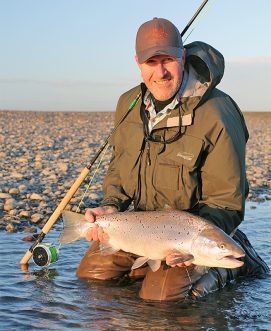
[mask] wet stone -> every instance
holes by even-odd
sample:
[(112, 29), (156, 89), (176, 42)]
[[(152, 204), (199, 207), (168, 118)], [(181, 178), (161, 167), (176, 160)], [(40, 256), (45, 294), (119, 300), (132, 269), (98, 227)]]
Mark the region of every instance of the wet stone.
[(35, 238), (33, 236), (29, 235), (24, 237), (23, 236), (22, 241), (35, 241)]
[(26, 232), (32, 233), (36, 233), (37, 231), (37, 229), (36, 228), (26, 227), (25, 227), (23, 231)]
[(17, 204), (16, 200), (11, 198), (12, 199), (8, 199), (5, 201), (4, 208), (5, 211), (9, 211), (15, 209)]
[(31, 220), (33, 223), (37, 223), (41, 221), (43, 219), (43, 215), (38, 213), (36, 213), (31, 216)]
[(20, 212), (19, 215), (21, 217), (29, 217), (30, 215), (29, 211), (24, 210)]
[(18, 214), (18, 210), (14, 209), (13, 209), (9, 211), (9, 215), (10, 215), (14, 216)]
[(15, 230), (15, 228), (13, 224), (9, 223), (5, 226), (7, 227), (5, 228), (7, 232), (14, 232)]
[(34, 193), (30, 195), (29, 198), (31, 200), (44, 200), (44, 197), (36, 193)]
[(17, 188), (11, 188), (9, 191), (10, 194), (19, 194), (20, 192), (21, 191)]
[(11, 198), (11, 195), (10, 194), (1, 192), (0, 195), (0, 199), (6, 199)]

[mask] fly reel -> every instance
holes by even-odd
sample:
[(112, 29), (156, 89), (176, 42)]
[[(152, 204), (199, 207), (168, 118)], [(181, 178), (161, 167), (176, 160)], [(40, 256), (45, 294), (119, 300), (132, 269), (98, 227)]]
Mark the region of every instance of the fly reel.
[(51, 244), (39, 244), (34, 248), (33, 253), (33, 260), (35, 264), (41, 267), (44, 267), (49, 265), (52, 263), (56, 262), (58, 259), (58, 250)]

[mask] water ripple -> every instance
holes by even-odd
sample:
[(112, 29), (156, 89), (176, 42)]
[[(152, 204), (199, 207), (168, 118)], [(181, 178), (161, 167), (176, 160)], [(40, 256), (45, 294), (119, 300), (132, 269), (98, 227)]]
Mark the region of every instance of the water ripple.
[[(176, 303), (164, 303), (146, 302), (138, 298), (138, 292), (140, 284), (136, 283), (128, 286), (117, 286), (116, 284), (99, 282), (86, 282), (78, 280), (75, 274), (76, 268), (89, 243), (82, 241), (62, 248), (60, 254), (59, 261), (45, 269), (40, 269), (31, 262), (28, 272), (23, 273), (19, 267), (19, 261), (29, 247), (29, 243), (21, 241), (22, 234), (18, 233), (10, 234), (0, 233), (1, 246), (0, 289), (0, 330), (81, 330), (85, 329), (94, 330), (208, 330), (271, 330), (271, 317), (270, 313), (271, 295), (270, 291), (271, 281), (271, 274), (265, 275), (256, 279), (243, 279), (226, 287), (221, 291), (212, 294), (198, 302)], [(246, 221), (242, 224), (242, 228), (246, 233), (253, 244), (270, 265), (271, 261), (270, 247), (271, 229), (269, 216), (270, 212), (270, 202), (262, 204), (255, 205), (256, 209), (247, 208)], [(60, 231), (51, 231), (48, 235), (48, 242), (56, 242)]]

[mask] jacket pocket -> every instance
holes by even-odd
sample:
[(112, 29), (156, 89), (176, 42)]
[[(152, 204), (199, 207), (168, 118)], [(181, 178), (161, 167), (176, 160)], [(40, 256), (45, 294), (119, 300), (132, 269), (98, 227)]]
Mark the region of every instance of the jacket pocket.
[(159, 155), (155, 175), (155, 185), (158, 192), (160, 189), (162, 194), (167, 195), (169, 199), (175, 201), (175, 206), (181, 209), (190, 209), (196, 204), (199, 199), (201, 182), (200, 177), (200, 165), (203, 146), (203, 141), (195, 137), (184, 135), (177, 141), (167, 146), (165, 152)]
[(171, 164), (164, 162), (159, 162), (155, 174), (155, 183), (157, 188), (163, 188), (172, 190), (176, 190), (175, 191), (179, 189), (179, 182), (181, 167), (177, 165)]

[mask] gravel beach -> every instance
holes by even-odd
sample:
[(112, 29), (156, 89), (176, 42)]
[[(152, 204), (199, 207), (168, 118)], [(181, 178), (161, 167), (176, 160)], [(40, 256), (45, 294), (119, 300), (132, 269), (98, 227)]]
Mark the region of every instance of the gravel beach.
[[(114, 113), (109, 112), (73, 113), (5, 111), (0, 111), (0, 229), (9, 232), (18, 231), (35, 232), (42, 227), (81, 171), (98, 149), (113, 127), (113, 119)], [(247, 147), (247, 173), (250, 186), (250, 191), (248, 199), (259, 202), (271, 199), (270, 178), (271, 113), (255, 113), (244, 113), (250, 135)], [(98, 205), (102, 198), (101, 182), (106, 171), (110, 156), (110, 151), (105, 154), (104, 159), (95, 177), (84, 201), (80, 204), (81, 210), (87, 207), (93, 207)], [(79, 203), (92, 175), (89, 176), (66, 209), (76, 210)]]

